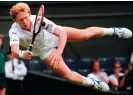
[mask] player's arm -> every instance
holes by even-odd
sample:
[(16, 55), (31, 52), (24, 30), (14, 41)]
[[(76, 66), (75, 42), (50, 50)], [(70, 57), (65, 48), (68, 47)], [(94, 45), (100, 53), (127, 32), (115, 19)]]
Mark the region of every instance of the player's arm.
[(10, 48), (11, 52), (14, 57), (18, 57), (19, 51), (19, 37), (17, 32), (18, 31), (13, 28), (11, 28), (9, 32), (9, 38), (10, 42), (9, 40)]
[(12, 44), (11, 46), (10, 44), (11, 50), (11, 52), (13, 56), (17, 58), (19, 54), (19, 50), (20, 52), (19, 48), (19, 44)]
[[(11, 28), (9, 32), (10, 46), (12, 55), (17, 58), (18, 57), (27, 59), (31, 59), (32, 55), (30, 51), (26, 50), (28, 51), (23, 51), (19, 49), (19, 36), (16, 30), (12, 29)], [(16, 32), (15, 33), (15, 31), (16, 31)]]
[(65, 31), (61, 30), (58, 26), (56, 26), (55, 31), (54, 30), (53, 34), (59, 37), (59, 41), (58, 48), (57, 49), (60, 54), (62, 54), (63, 51), (66, 44), (67, 38), (67, 33), (66, 35)]
[(60, 29), (62, 28), (51, 21), (45, 18), (44, 19), (45, 25), (45, 29), (49, 32), (54, 34), (54, 35), (58, 36), (59, 40), (57, 51), (58, 51), (61, 55), (63, 51), (66, 44), (67, 39), (67, 35), (65, 31), (62, 29)]

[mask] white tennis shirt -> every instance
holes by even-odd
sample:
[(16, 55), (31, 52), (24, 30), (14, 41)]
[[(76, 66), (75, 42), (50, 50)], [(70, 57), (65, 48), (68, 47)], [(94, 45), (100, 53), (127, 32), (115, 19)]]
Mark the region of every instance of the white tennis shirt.
[[(52, 34), (54, 32), (55, 28), (57, 25), (51, 21), (44, 17), (45, 26), (41, 28), (41, 32), (36, 36), (33, 46), (33, 51), (32, 49), (33, 55), (35, 55), (36, 56), (38, 52), (41, 52), (41, 50), (48, 51), (46, 50), (54, 47), (57, 47), (58, 43), (58, 37)], [(9, 33), (10, 45), (14, 44), (18, 44), (28, 49), (30, 44), (32, 40), (33, 31), (35, 18), (36, 17), (35, 15), (31, 15), (30, 17), (32, 25), (31, 32), (29, 31), (24, 30), (18, 25), (20, 24), (14, 23), (13, 23), (9, 31)]]

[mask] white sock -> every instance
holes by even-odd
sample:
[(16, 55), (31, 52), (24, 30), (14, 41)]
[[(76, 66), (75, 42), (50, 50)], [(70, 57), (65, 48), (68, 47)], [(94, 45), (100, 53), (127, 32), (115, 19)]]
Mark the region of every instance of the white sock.
[(102, 28), (104, 33), (102, 36), (109, 35), (110, 36), (114, 34), (114, 29), (112, 28)]
[(88, 77), (89, 78), (84, 77), (84, 81), (83, 81), (82, 85), (86, 86), (90, 86), (94, 85), (94, 82)]

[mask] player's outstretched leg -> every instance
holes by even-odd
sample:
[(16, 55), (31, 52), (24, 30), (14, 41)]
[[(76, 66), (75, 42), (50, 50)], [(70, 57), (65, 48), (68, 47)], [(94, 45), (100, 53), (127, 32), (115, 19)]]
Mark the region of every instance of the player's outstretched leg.
[(109, 35), (109, 36), (116, 35), (120, 38), (124, 38), (127, 39), (132, 37), (132, 31), (126, 28), (115, 28), (117, 27), (110, 28), (96, 27), (89, 27), (85, 29), (80, 29), (69, 27), (62, 27), (62, 29), (66, 32), (67, 36), (67, 40), (70, 41), (75, 41), (88, 40), (89, 38), (98, 37)]
[(108, 91), (109, 89), (108, 85), (107, 84), (100, 81), (94, 77), (89, 77), (87, 78), (83, 76), (76, 72), (71, 71), (68, 67), (64, 62), (61, 56), (59, 57), (61, 57), (61, 61), (60, 61), (58, 66), (56, 68), (54, 67), (56, 63), (51, 64), (52, 60), (51, 62), (51, 56), (48, 56), (47, 58), (43, 60), (44, 64), (49, 68), (59, 75), (63, 78), (69, 81), (70, 82), (71, 82), (82, 85), (87, 86), (94, 86), (94, 88), (102, 91)]

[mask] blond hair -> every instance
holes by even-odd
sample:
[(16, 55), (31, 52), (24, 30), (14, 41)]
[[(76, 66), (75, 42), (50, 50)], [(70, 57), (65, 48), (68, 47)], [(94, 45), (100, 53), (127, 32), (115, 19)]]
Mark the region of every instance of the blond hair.
[(11, 7), (13, 8), (11, 8), (9, 13), (10, 13), (11, 16), (15, 19), (17, 14), (21, 12), (26, 12), (30, 14), (31, 14), (30, 7), (29, 8), (28, 4), (20, 2), (15, 5)]

